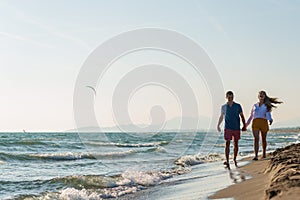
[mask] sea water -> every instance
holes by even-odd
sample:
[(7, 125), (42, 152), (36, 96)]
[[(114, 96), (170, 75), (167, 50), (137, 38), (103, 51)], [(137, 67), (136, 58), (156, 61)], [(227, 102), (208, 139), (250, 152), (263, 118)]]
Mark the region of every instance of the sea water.
[[(149, 191), (158, 186), (182, 180), (191, 180), (196, 177), (198, 181), (203, 179), (203, 189), (208, 182), (215, 181), (211, 190), (205, 189), (202, 193), (203, 197), (212, 192), (229, 184), (217, 181), (218, 176), (222, 173), (221, 161), (224, 160), (224, 142), (222, 134), (201, 132), (193, 133), (186, 132), (178, 133), (173, 132), (155, 133), (76, 133), (67, 132), (15, 133), (0, 133), (0, 199), (96, 199), (125, 198), (129, 195), (138, 198), (139, 191)], [(299, 132), (284, 132), (268, 133), (268, 152), (299, 141)], [(239, 158), (253, 154), (253, 138), (251, 132), (243, 132), (239, 144)], [(213, 134), (209, 141), (205, 139), (209, 134)], [(204, 149), (205, 145), (209, 146)]]

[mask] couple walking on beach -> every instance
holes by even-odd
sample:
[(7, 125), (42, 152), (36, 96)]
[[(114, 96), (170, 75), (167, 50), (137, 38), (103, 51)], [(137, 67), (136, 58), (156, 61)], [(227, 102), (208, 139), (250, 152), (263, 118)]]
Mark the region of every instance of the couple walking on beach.
[(269, 128), (268, 121), (270, 125), (274, 122), (271, 115), (272, 108), (277, 108), (274, 104), (278, 104), (283, 103), (276, 98), (268, 97), (265, 91), (260, 91), (258, 94), (258, 102), (253, 105), (250, 116), (246, 122), (241, 105), (235, 102), (234, 101), (234, 95), (232, 91), (228, 91), (226, 94), (227, 103), (221, 107), (221, 114), (218, 121), (217, 128), (220, 133), (221, 130), (220, 125), (225, 117), (225, 127), (224, 131), (225, 147), (225, 152), (226, 160), (223, 164), (228, 168), (230, 168), (229, 161), (230, 143), (233, 138), (234, 146), (234, 158), (233, 156), (234, 164), (237, 166), (236, 158), (238, 153), (238, 142), (240, 138), (241, 131), (240, 126), (240, 117), (242, 120), (243, 126), (242, 131), (246, 131), (248, 126), (252, 121), (252, 129), (254, 140), (254, 150), (255, 156), (252, 160), (258, 160), (259, 142), (259, 133), (261, 133), (263, 153), (262, 154), (262, 158), (266, 158), (266, 151), (267, 143), (266, 139)]

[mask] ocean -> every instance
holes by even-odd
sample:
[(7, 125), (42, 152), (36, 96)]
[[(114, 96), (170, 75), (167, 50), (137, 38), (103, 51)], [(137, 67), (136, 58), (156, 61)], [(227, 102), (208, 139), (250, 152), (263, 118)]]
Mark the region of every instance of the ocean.
[[(186, 132), (180, 133), (173, 132), (153, 133), (80, 133), (62, 132), (8, 133), (2, 132), (0, 136), (0, 199), (127, 199), (145, 199), (140, 194), (146, 192), (149, 199), (164, 199), (162, 195), (158, 195), (154, 192), (151, 198), (151, 192), (167, 185), (172, 185), (195, 178), (203, 182), (198, 190), (203, 190), (199, 199), (206, 199), (208, 195), (233, 183), (220, 178), (227, 175), (222, 163), (224, 159), (224, 142), (222, 134), (201, 132), (193, 133)], [(299, 132), (289, 131), (268, 132), (268, 152), (290, 144), (299, 142)], [(248, 156), (253, 156), (253, 138), (251, 132), (243, 132), (239, 144), (239, 159)], [(213, 136), (208, 140), (204, 140), (208, 135)], [(231, 146), (231, 155), (233, 151)]]

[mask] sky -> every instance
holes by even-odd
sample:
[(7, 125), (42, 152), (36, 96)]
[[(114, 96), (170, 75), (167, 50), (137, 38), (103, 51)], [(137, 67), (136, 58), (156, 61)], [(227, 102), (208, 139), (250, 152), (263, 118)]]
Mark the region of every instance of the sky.
[[(280, 98), (284, 103), (273, 111), (274, 127), (299, 126), (300, 116), (299, 112), (300, 86), (299, 76), (300, 72), (300, 23), (300, 1), (279, 1), (275, 0), (253, 1), (200, 1), (195, 0), (185, 1), (176, 0), (148, 1), (138, 0), (116, 1), (43, 0), (0, 0), (0, 131), (63, 131), (77, 127), (74, 117), (74, 92), (77, 79), (84, 63), (94, 50), (106, 41), (126, 31), (152, 27), (175, 31), (190, 38), (201, 46), (214, 64), (222, 80), (224, 91), (233, 90), (235, 94), (235, 101), (242, 105), (246, 118), (249, 114), (252, 106), (257, 100), (258, 90), (266, 90), (269, 96)], [(210, 93), (203, 78), (195, 76), (189, 65), (178, 58), (163, 52), (146, 50), (139, 52), (135, 52), (121, 58), (114, 63), (103, 78), (96, 89), (102, 96), (95, 98), (95, 112), (99, 123), (103, 126), (115, 126), (114, 117), (112, 113), (111, 97), (116, 86), (127, 71), (144, 64), (157, 63), (172, 67), (188, 81), (195, 93), (201, 116), (210, 117), (212, 110)], [(180, 103), (172, 93), (157, 85), (143, 87), (132, 94), (128, 104), (128, 111), (133, 123), (146, 124), (151, 122), (150, 112), (152, 107), (159, 104), (164, 108), (166, 121), (181, 115)]]

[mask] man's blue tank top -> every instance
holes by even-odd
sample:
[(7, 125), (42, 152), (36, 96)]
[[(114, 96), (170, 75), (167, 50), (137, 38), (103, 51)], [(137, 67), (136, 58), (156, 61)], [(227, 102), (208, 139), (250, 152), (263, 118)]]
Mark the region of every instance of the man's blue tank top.
[(240, 116), (239, 116), (242, 111), (242, 108), (240, 104), (233, 102), (232, 106), (230, 107), (227, 103), (222, 106), (221, 111), (225, 116), (225, 129), (238, 130), (240, 130)]

